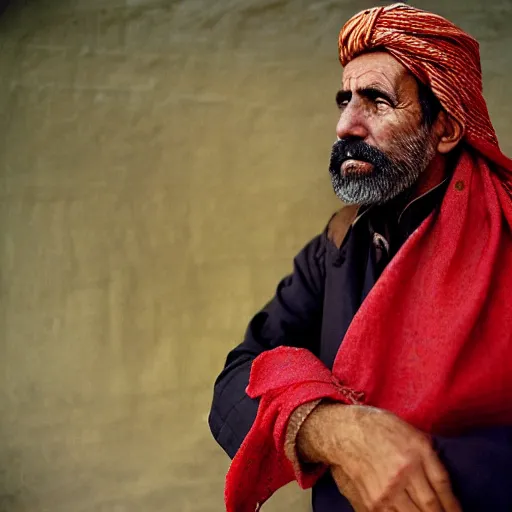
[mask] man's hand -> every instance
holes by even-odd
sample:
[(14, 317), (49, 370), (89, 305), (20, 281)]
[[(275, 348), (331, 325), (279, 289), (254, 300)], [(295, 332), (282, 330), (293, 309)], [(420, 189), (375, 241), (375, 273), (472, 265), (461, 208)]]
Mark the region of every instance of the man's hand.
[(434, 451), (428, 436), (386, 411), (370, 407), (335, 404), (320, 404), (307, 418), (299, 431), (297, 438), (298, 452), (306, 462), (321, 462), (330, 466), (332, 475), (341, 493), (350, 501), (356, 512), (378, 511), (415, 512), (462, 512), (452, 492), (448, 475)]

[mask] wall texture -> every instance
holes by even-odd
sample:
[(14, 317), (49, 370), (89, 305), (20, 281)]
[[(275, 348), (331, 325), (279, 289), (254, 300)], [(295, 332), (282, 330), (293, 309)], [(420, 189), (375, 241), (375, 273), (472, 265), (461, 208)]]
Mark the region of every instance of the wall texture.
[[(270, 297), (279, 278), (291, 269), (291, 257), (320, 229), (338, 204), (330, 188), (327, 167), (337, 114), (333, 99), (341, 75), (336, 55), (337, 33), (343, 22), (355, 12), (373, 4), (365, 0), (181, 0), (14, 0), (0, 19), (0, 512), (217, 512), (222, 510), (223, 479), (229, 462), (210, 437), (206, 422), (211, 396), (211, 387), (229, 349), (239, 341), (252, 314)], [(449, 2), (434, 0), (415, 3), (452, 18), (481, 40), (486, 96), (503, 148), (512, 152), (512, 102), (510, 97), (512, 1), (461, 0)], [(308, 511), (308, 496), (291, 486), (278, 494), (265, 511)]]

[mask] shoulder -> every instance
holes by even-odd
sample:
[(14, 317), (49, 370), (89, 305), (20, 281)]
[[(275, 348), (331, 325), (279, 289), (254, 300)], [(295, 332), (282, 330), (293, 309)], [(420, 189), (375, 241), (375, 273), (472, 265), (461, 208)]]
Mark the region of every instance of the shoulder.
[(305, 245), (295, 258), (295, 263), (302, 268), (324, 267), (327, 261), (337, 260), (340, 253), (340, 248), (350, 230), (352, 224), (357, 215), (358, 210), (358, 206), (344, 206), (333, 214), (330, 218), (322, 233), (316, 236)]
[(350, 228), (352, 223), (356, 218), (359, 206), (355, 205), (349, 205), (342, 208), (335, 213), (333, 215), (329, 221), (325, 230), (325, 237), (339, 249), (341, 246)]

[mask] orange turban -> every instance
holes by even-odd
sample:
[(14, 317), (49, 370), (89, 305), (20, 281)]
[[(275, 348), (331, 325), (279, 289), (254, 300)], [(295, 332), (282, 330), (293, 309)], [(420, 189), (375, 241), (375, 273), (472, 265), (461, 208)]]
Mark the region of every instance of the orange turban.
[(482, 76), (478, 42), (451, 22), (438, 15), (400, 3), (384, 7), (379, 7), (365, 10), (357, 14), (346, 23), (339, 35), (338, 45), (340, 62), (344, 66), (351, 60), (362, 53), (380, 48), (384, 49), (401, 63), (424, 84), (430, 87), (446, 112), (460, 123), (464, 131), (467, 142), (472, 145), (478, 145), (483, 140), (497, 146), (497, 140), (482, 93)]

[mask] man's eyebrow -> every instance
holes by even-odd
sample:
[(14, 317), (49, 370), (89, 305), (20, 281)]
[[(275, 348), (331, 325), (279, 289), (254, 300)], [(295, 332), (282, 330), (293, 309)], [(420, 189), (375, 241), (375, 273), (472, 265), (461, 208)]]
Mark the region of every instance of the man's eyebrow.
[(352, 94), (352, 92), (348, 90), (339, 90), (336, 94), (336, 95), (335, 99), (337, 106), (341, 106), (345, 101), (350, 101)]
[(382, 98), (389, 102), (392, 105), (396, 105), (397, 101), (396, 95), (388, 91), (386, 91), (382, 88), (376, 85), (371, 85), (357, 90), (358, 94), (372, 100), (374, 100), (378, 98)]
[[(357, 89), (356, 92), (359, 95), (371, 100), (374, 100), (378, 98), (382, 98), (389, 102), (393, 107), (398, 101), (396, 97), (393, 93), (386, 91), (382, 88), (377, 85), (370, 85), (365, 87)], [(344, 101), (350, 101), (352, 95), (352, 91), (342, 89), (337, 92), (336, 97), (336, 102), (338, 106), (342, 105)]]

